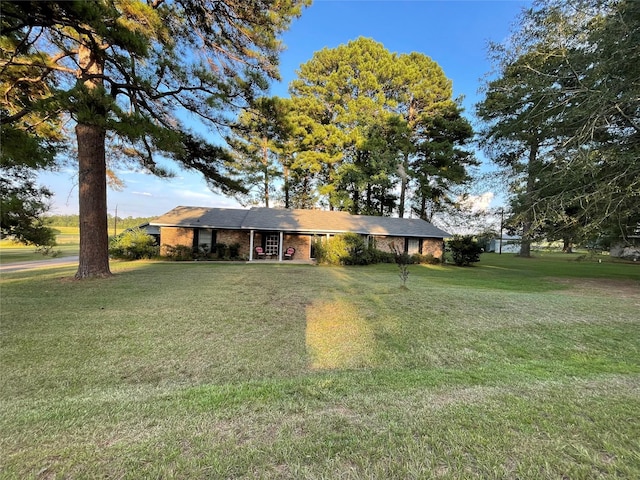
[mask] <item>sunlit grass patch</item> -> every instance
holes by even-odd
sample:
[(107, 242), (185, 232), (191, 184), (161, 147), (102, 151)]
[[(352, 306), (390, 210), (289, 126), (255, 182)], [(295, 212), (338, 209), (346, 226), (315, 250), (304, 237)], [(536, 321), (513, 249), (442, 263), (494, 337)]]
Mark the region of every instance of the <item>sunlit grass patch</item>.
[(317, 302), (307, 307), (306, 342), (311, 361), (311, 369), (344, 369), (370, 366), (375, 353), (375, 340), (372, 330), (355, 306), (344, 300), (332, 302)]

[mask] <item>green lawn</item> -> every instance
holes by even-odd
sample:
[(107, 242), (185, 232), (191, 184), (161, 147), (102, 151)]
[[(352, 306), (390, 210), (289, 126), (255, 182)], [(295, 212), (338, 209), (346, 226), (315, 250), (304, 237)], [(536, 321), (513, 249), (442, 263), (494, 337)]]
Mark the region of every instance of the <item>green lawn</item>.
[(2, 380), (0, 430), (0, 478), (290, 478), (295, 479), (524, 478), (640, 478), (640, 265), (608, 262), (575, 261), (576, 256), (547, 255), (531, 259), (486, 254), (475, 268), (411, 266), (406, 290), (402, 289), (396, 265), (342, 268), (287, 264), (171, 263), (113, 263), (114, 278), (79, 282), (71, 280), (75, 266), (1, 276)]
[[(36, 247), (23, 245), (8, 238), (0, 240), (0, 264), (6, 264), (18, 262), (37, 260), (42, 260), (50, 257), (45, 256), (40, 252), (36, 251)], [(56, 245), (51, 252), (57, 256), (70, 256), (77, 255), (79, 250), (79, 228), (75, 227), (68, 227), (56, 226), (51, 228), (56, 232)]]

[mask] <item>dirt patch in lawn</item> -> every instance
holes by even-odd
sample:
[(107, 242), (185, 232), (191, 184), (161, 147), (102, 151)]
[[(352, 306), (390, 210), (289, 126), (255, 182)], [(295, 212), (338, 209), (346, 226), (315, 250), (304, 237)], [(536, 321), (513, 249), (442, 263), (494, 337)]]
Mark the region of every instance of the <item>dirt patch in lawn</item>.
[(569, 295), (588, 296), (594, 296), (592, 295), (622, 298), (631, 298), (640, 300), (640, 282), (633, 280), (624, 280), (585, 278), (551, 278), (553, 282), (570, 287), (564, 292)]

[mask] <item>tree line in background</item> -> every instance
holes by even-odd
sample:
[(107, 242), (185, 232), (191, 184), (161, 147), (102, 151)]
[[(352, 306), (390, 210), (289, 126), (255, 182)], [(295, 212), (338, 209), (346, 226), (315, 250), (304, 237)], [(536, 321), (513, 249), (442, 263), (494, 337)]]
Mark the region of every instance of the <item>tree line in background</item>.
[[(2, 234), (12, 233), (26, 240), (40, 227), (48, 192), (35, 184), (34, 171), (55, 167), (61, 156), (77, 158), (79, 171), (80, 261), (76, 278), (109, 275), (106, 198), (107, 179), (117, 183), (116, 166), (131, 163), (156, 175), (171, 175), (156, 163), (159, 155), (202, 173), (212, 189), (234, 196), (245, 204), (345, 210), (355, 214), (417, 216), (427, 220), (459, 204), (478, 164), (472, 152), (474, 134), (442, 69), (425, 54), (391, 53), (373, 39), (359, 38), (333, 49), (324, 48), (303, 65), (289, 87), (290, 99), (263, 96), (271, 80), (278, 78), (279, 36), (310, 1), (111, 0), (90, 2), (3, 2), (0, 45)], [(633, 237), (640, 222), (640, 2), (628, 0), (542, 0), (523, 12), (509, 42), (490, 46), (496, 70), (484, 86), (484, 98), (475, 108), (482, 123), (475, 139), (510, 184), (510, 227), (523, 234), (523, 255), (528, 255), (531, 240), (541, 236), (571, 244), (606, 234)], [(182, 120), (184, 113), (192, 113), (228, 142), (224, 147), (195, 134)]]
[[(107, 217), (107, 223), (109, 231), (113, 231), (114, 226), (116, 226), (118, 231), (125, 229), (134, 228), (149, 222), (156, 217), (118, 217), (108, 214)], [(47, 215), (43, 218), (46, 226), (57, 227), (80, 227), (80, 215)]]

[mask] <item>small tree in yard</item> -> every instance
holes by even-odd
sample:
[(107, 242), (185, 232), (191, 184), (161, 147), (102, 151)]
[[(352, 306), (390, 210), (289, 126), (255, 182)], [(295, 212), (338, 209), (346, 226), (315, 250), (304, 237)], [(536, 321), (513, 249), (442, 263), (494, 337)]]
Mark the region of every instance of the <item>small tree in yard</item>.
[(447, 246), (449, 251), (451, 252), (454, 263), (459, 266), (469, 266), (471, 263), (480, 262), (480, 255), (483, 251), (479, 244), (475, 241), (471, 235), (455, 235), (452, 239), (448, 241)]
[(412, 257), (408, 253), (404, 252), (397, 248), (395, 244), (392, 244), (391, 247), (394, 253), (395, 261), (399, 268), (399, 276), (402, 282), (402, 289), (407, 289), (406, 284), (409, 274), (408, 266), (413, 263)]

